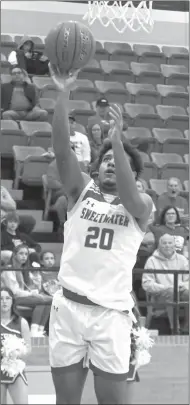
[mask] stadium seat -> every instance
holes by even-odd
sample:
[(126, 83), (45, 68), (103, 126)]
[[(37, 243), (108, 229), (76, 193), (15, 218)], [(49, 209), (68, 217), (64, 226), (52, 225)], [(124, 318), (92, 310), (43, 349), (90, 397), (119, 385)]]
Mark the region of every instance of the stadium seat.
[(35, 222), (41, 222), (42, 220), (43, 215), (43, 211), (41, 210), (37, 210), (23, 209), (25, 210), (21, 209), (18, 209), (17, 211), (18, 215), (22, 215), (31, 216), (37, 221)]
[(184, 154), (184, 159), (185, 163), (189, 164), (189, 154)]
[(149, 182), (151, 189), (155, 192), (157, 196), (159, 196), (165, 192), (167, 191), (167, 180), (165, 179), (150, 179)]
[(125, 84), (126, 81), (133, 81), (133, 75), (131, 70), (130, 69), (128, 64), (122, 61), (100, 61), (100, 65), (102, 69), (103, 73), (103, 77), (105, 81), (114, 81), (119, 82)]
[(4, 157), (12, 157), (13, 154), (12, 149), (13, 145), (17, 144), (18, 145), (27, 145), (27, 138), (23, 131), (19, 129), (18, 125), (15, 121), (9, 120), (1, 120), (1, 132), (0, 136), (1, 140), (1, 156)]
[(186, 152), (189, 148), (188, 140), (183, 138), (183, 133), (180, 131), (176, 129), (166, 129), (154, 128), (152, 131), (154, 137), (157, 141), (159, 144), (159, 152), (168, 153), (177, 153), (181, 156), (183, 157)]
[(162, 168), (165, 165), (169, 163), (182, 163), (183, 161), (181, 156), (175, 153), (162, 153), (152, 152), (151, 155), (152, 161), (156, 164), (158, 168)]
[(105, 95), (103, 96), (107, 98), (110, 103), (119, 103), (123, 104), (129, 101), (129, 95), (126, 89), (123, 84), (118, 82), (104, 81), (95, 81), (95, 84), (96, 88), (100, 95)]
[(1, 179), (1, 186), (5, 187), (6, 189), (11, 190), (13, 186), (13, 181), (9, 179)]
[(172, 153), (157, 153), (153, 152), (152, 151), (151, 156), (153, 163), (155, 163), (158, 168), (159, 172), (158, 173), (160, 177), (160, 178), (164, 178), (167, 179), (171, 177), (178, 177), (183, 184), (183, 181), (188, 179), (188, 164), (183, 163), (182, 157), (180, 155)]
[(184, 137), (187, 139), (189, 139), (189, 133), (190, 131), (189, 130), (185, 130), (184, 133)]
[(51, 125), (52, 123), (52, 121), (55, 108), (55, 100), (50, 98), (40, 98), (39, 100), (39, 104), (42, 109), (47, 111), (48, 113), (48, 121)]
[(42, 148), (38, 146), (37, 147), (27, 146), (22, 146), (14, 145), (13, 148), (14, 168), (15, 177), (14, 180), (14, 188), (17, 189), (18, 189), (22, 170), (25, 159), (29, 156), (41, 156), (46, 152), (45, 149)]
[(133, 74), (135, 77), (135, 82), (140, 83), (146, 83), (153, 84), (155, 87), (157, 83), (164, 84), (164, 78), (161, 72), (160, 71), (160, 67), (154, 64), (150, 63), (141, 63), (131, 62), (131, 67)]
[(32, 81), (35, 85), (39, 91), (39, 96), (42, 98), (53, 98), (55, 101), (57, 98), (59, 93), (58, 92), (55, 86), (51, 77), (45, 77), (37, 76), (33, 76)]
[[(138, 145), (142, 143), (146, 143), (148, 146), (148, 153), (152, 152), (157, 150), (157, 140), (154, 138), (153, 138), (150, 130), (146, 128), (130, 127), (128, 127), (124, 134), (124, 136), (126, 132), (126, 138), (130, 140), (134, 146), (135, 142)], [(151, 159), (147, 160), (150, 161), (150, 160)]]
[(182, 86), (186, 88), (188, 86), (189, 82), (189, 76), (187, 68), (185, 66), (173, 65), (164, 65), (164, 64), (160, 66), (162, 74), (163, 74), (164, 78), (164, 84), (169, 85), (177, 85)]
[(21, 174), (21, 180), (25, 185), (30, 186), (42, 186), (42, 175), (47, 172), (48, 167), (50, 162), (50, 159), (46, 157), (38, 156), (30, 156), (25, 159), (23, 166)]
[(15, 201), (21, 201), (23, 197), (23, 190), (14, 189), (12, 188), (13, 186), (13, 180), (3, 179), (1, 179), (1, 186), (5, 187), (9, 192), (12, 197)]
[(109, 55), (109, 60), (116, 61), (122, 61), (128, 63), (126, 64), (130, 64), (132, 61), (136, 61), (138, 59), (137, 58), (134, 52), (131, 47), (131, 45), (125, 42), (121, 43), (115, 42), (105, 42), (104, 44), (104, 48), (108, 51)]
[(133, 104), (127, 103), (124, 105), (124, 109), (127, 116), (127, 120), (129, 120), (128, 124), (129, 126), (144, 127), (151, 129), (155, 127), (163, 127), (163, 123), (159, 116), (155, 112), (153, 107), (149, 105), (145, 104)]
[(92, 81), (93, 82), (96, 80), (102, 80), (103, 74), (103, 72), (100, 66), (100, 64), (97, 60), (93, 59), (82, 69), (80, 71), (78, 75), (78, 79), (87, 79)]
[(161, 97), (161, 101), (157, 104), (169, 105), (180, 106), (186, 108), (187, 108), (189, 101), (189, 96), (188, 92), (186, 92), (185, 88), (181, 86), (169, 85), (157, 85), (157, 90), (159, 93)]
[(52, 189), (48, 188), (47, 175), (45, 174), (43, 174), (42, 177), (43, 190), (44, 208), (43, 219), (46, 220), (47, 220), (50, 207), (52, 195)]
[(1, 83), (9, 83), (11, 80), (12, 79), (10, 74), (1, 74)]
[(7, 61), (7, 60), (6, 56), (2, 53), (1, 54), (1, 62)]
[(9, 74), (10, 72), (10, 68), (11, 66), (9, 62), (5, 60), (6, 61), (1, 61), (1, 73), (4, 74)]
[(11, 35), (3, 34), (1, 34), (1, 51), (7, 58), (11, 52), (17, 47), (17, 45), (14, 41)]
[(165, 62), (166, 59), (164, 54), (162, 53), (157, 45), (139, 44), (134, 44), (133, 47), (133, 49), (135, 53), (137, 56), (137, 61), (141, 63), (152, 63), (158, 65)]
[(150, 162), (144, 162), (143, 173), (142, 171), (141, 177), (148, 183), (150, 178), (157, 178), (158, 176), (158, 171), (157, 167), (153, 162), (149, 161)]
[(90, 105), (88, 102), (80, 100), (69, 100), (69, 110), (74, 112), (75, 116), (77, 122), (85, 127), (87, 126), (87, 124), (89, 116), (95, 115), (95, 111), (92, 110)]
[(93, 82), (87, 79), (79, 80), (81, 79), (77, 80), (76, 81), (76, 85), (77, 87), (73, 90), (71, 92), (71, 99), (76, 100), (82, 100), (86, 101), (90, 103), (99, 98), (99, 93), (95, 87)]
[(108, 52), (107, 51), (103, 46), (101, 42), (97, 41), (96, 42), (96, 47), (95, 58), (97, 61), (104, 60), (108, 60), (109, 56)]
[(189, 180), (185, 180), (183, 184), (184, 186), (185, 191), (189, 192)]
[(177, 47), (163, 46), (162, 49), (162, 51), (166, 58), (167, 64), (176, 65), (182, 65), (186, 66), (189, 71), (189, 53), (187, 49), (188, 48), (181, 47)]
[(170, 128), (179, 129), (179, 130), (183, 131), (189, 128), (189, 118), (184, 108), (179, 106), (170, 106), (156, 105), (156, 110), (158, 114), (163, 121), (164, 125), (166, 128)]
[(159, 93), (158, 93), (153, 85), (148, 83), (126, 83), (126, 88), (130, 95), (130, 99), (129, 102), (131, 103), (144, 104), (149, 104), (154, 106), (160, 103), (160, 98)]
[(51, 146), (51, 140), (52, 128), (50, 124), (46, 122), (38, 122), (20, 121), (20, 126), (22, 130), (26, 135), (28, 138), (28, 145), (35, 146), (40, 146), (46, 149)]

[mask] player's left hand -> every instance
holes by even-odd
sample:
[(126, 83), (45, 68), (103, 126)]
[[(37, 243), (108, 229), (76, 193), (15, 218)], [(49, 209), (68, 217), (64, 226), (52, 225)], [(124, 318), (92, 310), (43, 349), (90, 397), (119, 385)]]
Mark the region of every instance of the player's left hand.
[(109, 109), (109, 114), (112, 118), (112, 120), (110, 122), (110, 129), (108, 133), (108, 135), (111, 141), (114, 139), (121, 140), (122, 134), (123, 124), (123, 120), (122, 113), (120, 108), (117, 104), (113, 104)]
[(50, 74), (54, 83), (56, 87), (59, 91), (68, 92), (76, 87), (76, 81), (79, 70), (72, 71), (68, 74), (61, 74), (57, 66), (55, 66), (50, 63), (49, 64), (49, 68)]

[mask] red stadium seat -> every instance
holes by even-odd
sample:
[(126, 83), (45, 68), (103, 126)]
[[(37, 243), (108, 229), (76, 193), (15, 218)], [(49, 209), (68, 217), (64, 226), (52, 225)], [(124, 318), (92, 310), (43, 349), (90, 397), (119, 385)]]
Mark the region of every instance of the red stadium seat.
[(76, 120), (77, 122), (85, 127), (87, 126), (88, 118), (93, 115), (95, 115), (95, 111), (92, 110), (90, 105), (88, 102), (80, 100), (69, 100), (69, 108), (70, 112), (73, 111), (74, 111)]
[(1, 83), (9, 83), (11, 80), (12, 79), (10, 74), (1, 74)]
[(104, 60), (108, 60), (109, 56), (109, 54), (106, 49), (105, 50), (101, 42), (97, 41), (96, 42), (96, 47), (95, 58), (97, 61)]
[(97, 90), (100, 95), (104, 95), (109, 102), (112, 103), (119, 103), (123, 104), (129, 101), (129, 96), (127, 91), (124, 86), (124, 84), (118, 82), (104, 81), (95, 81), (95, 85)]
[(97, 60), (93, 59), (81, 70), (80, 71), (78, 75), (78, 79), (88, 79), (92, 81), (93, 82), (96, 80), (102, 80), (103, 74), (102, 67), (101, 69), (100, 64)]
[(152, 161), (156, 164), (158, 168), (162, 168), (165, 165), (169, 163), (182, 163), (183, 161), (181, 156), (175, 153), (160, 153), (152, 152), (151, 155)]
[(76, 100), (82, 100), (86, 101), (90, 103), (99, 98), (99, 93), (95, 87), (94, 88), (94, 84), (91, 80), (85, 79), (80, 79), (76, 80), (76, 85), (77, 87), (73, 90), (71, 92), (71, 99)]
[(14, 182), (14, 187), (16, 190), (19, 186), (19, 182), (21, 178), (21, 174), (22, 172), (23, 166), (25, 159), (29, 156), (41, 156), (46, 152), (45, 149), (42, 148), (38, 146), (37, 147), (27, 146), (22, 146), (14, 145), (13, 148), (14, 168), (15, 175)]
[(129, 120), (129, 125), (132, 126), (141, 127), (145, 127), (151, 129), (155, 127), (162, 127), (163, 125), (162, 121), (159, 116), (155, 112), (153, 107), (149, 105), (145, 104), (133, 104), (127, 103), (124, 105), (124, 109)]
[(151, 155), (152, 160), (158, 168), (159, 170), (159, 174), (160, 178), (165, 179), (163, 178), (167, 179), (171, 177), (175, 177), (179, 178), (181, 182), (182, 182), (187, 179), (188, 179), (188, 165), (184, 163), (181, 156), (177, 154), (171, 153), (156, 153), (152, 152)]
[(184, 154), (184, 159), (185, 163), (189, 164), (189, 154)]
[(109, 81), (116, 81), (125, 84), (126, 81), (133, 81), (133, 76), (132, 72), (129, 67), (125, 62), (121, 61), (101, 61), (100, 64), (101, 67), (104, 75), (104, 80)]
[(11, 52), (17, 47), (17, 45), (14, 41), (12, 36), (10, 35), (5, 34), (1, 34), (1, 51), (7, 58)]
[(126, 87), (130, 95), (130, 99), (129, 102), (131, 103), (144, 104), (149, 104), (154, 106), (160, 103), (160, 98), (159, 93), (158, 93), (153, 85), (148, 83), (126, 83)]
[(164, 65), (164, 64), (160, 66), (162, 74), (163, 74), (164, 78), (164, 84), (171, 85), (177, 85), (182, 86), (186, 88), (188, 86), (189, 82), (189, 77), (188, 70), (185, 66), (175, 65)]
[(23, 132), (18, 126), (18, 125), (15, 121), (9, 120), (1, 120), (1, 132), (0, 136), (1, 140), (1, 156), (4, 157), (12, 157), (13, 155), (12, 149), (13, 145), (17, 144), (18, 145), (27, 145), (27, 138)]
[(8, 74), (10, 73), (10, 69), (11, 65), (8, 61), (4, 60), (6, 61), (1, 61), (1, 73), (4, 74)]
[(3, 62), (7, 61), (7, 60), (6, 56), (2, 53), (1, 54), (1, 62)]
[(185, 191), (189, 192), (189, 181), (187, 180), (185, 180), (183, 184), (184, 184), (184, 187)]
[(159, 93), (161, 97), (161, 99), (160, 104), (167, 105), (180, 106), (186, 108), (187, 108), (189, 101), (189, 96), (188, 92), (186, 92), (185, 88), (181, 86), (169, 85), (157, 85), (157, 90)]
[(185, 130), (184, 133), (185, 138), (188, 139), (189, 139), (189, 133), (190, 131), (189, 130)]
[(189, 125), (189, 119), (184, 108), (179, 106), (170, 106), (156, 105), (156, 110), (158, 114), (163, 121), (166, 128), (171, 128), (178, 129), (182, 131), (188, 129)]
[(160, 146), (159, 151), (159, 152), (168, 153), (176, 153), (180, 155), (181, 156), (183, 156), (188, 149), (189, 149), (188, 140), (183, 138), (183, 133), (180, 131), (176, 129), (166, 129), (154, 128), (152, 131), (154, 137), (158, 142)]
[(108, 51), (109, 55), (109, 60), (118, 61), (123, 61), (129, 64), (133, 61), (137, 61), (137, 57), (131, 47), (131, 45), (125, 42), (121, 43), (113, 42), (105, 42), (104, 44), (104, 48)]
[(150, 130), (146, 128), (130, 127), (128, 127), (124, 134), (126, 133), (126, 138), (130, 140), (134, 146), (134, 144), (138, 145), (144, 143), (146, 143), (148, 146), (148, 153), (157, 150), (157, 140), (154, 138), (153, 138)]
[(39, 96), (42, 98), (53, 98), (55, 101), (57, 98), (59, 93), (51, 77), (33, 76), (32, 81), (38, 89), (39, 91)]
[(158, 65), (165, 62), (166, 59), (164, 54), (162, 53), (157, 45), (139, 44), (134, 44), (133, 47), (133, 49), (135, 53), (137, 56), (137, 61), (141, 63), (152, 63)]
[(55, 103), (56, 103), (54, 99), (44, 98), (40, 98), (39, 100), (39, 104), (42, 109), (47, 111), (48, 113), (48, 121), (51, 125), (52, 123), (52, 121), (55, 108)]
[(50, 124), (46, 122), (37, 122), (21, 121), (20, 124), (21, 130), (25, 133), (28, 138), (28, 145), (33, 146), (40, 146), (45, 149), (52, 146), (51, 145), (51, 140), (52, 128)]
[(183, 65), (187, 67), (188, 70), (189, 68), (189, 53), (187, 48), (181, 47), (177, 47), (163, 46), (162, 49), (162, 51), (166, 58), (167, 62), (167, 64), (176, 65)]
[(154, 85), (155, 87), (157, 83), (164, 84), (164, 78), (161, 72), (160, 71), (160, 67), (154, 64), (150, 63), (141, 63), (131, 62), (131, 67), (133, 74), (135, 77), (135, 82), (142, 83), (149, 83)]

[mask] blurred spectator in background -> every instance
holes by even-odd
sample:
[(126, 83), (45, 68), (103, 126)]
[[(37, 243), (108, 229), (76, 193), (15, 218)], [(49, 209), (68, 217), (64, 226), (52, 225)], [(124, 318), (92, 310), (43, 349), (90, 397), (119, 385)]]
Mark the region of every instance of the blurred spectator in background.
[(45, 251), (41, 253), (41, 262), (42, 268), (41, 272), (42, 278), (42, 283), (43, 291), (47, 294), (51, 296), (53, 296), (57, 291), (61, 289), (57, 276), (58, 276), (58, 270), (57, 272), (53, 271), (50, 270), (54, 267), (55, 267), (55, 256), (53, 252), (47, 251)]
[(80, 168), (84, 171), (88, 171), (88, 167), (90, 163), (91, 159), (90, 145), (87, 136), (77, 131), (76, 130), (76, 122), (75, 117), (73, 113), (70, 113), (69, 115), (70, 135), (70, 139), (71, 143), (74, 148), (78, 161), (82, 164)]
[(15, 210), (13, 211), (8, 213), (6, 217), (4, 222), (5, 226), (1, 233), (1, 261), (5, 263), (7, 263), (10, 258), (11, 258), (14, 247), (15, 247), (23, 243), (27, 245), (29, 249), (30, 259), (32, 261), (38, 261), (38, 254), (40, 253), (41, 249), (40, 245), (36, 243), (33, 239), (26, 234), (25, 233), (21, 233), (18, 228), (19, 224), (19, 217)]
[(9, 271), (4, 270), (1, 274), (1, 282), (3, 286), (10, 288), (15, 296), (16, 302), (16, 306), (24, 306), (29, 307), (33, 310), (32, 315), (31, 333), (33, 337), (39, 336), (43, 336), (45, 326), (48, 320), (50, 311), (50, 306), (52, 301), (50, 297), (40, 294), (37, 288), (35, 289), (30, 289), (30, 285), (31, 281), (29, 278), (29, 273), (28, 269), (34, 265), (35, 268), (35, 264), (30, 262), (29, 255), (29, 251), (26, 245), (22, 244), (14, 248), (12, 256), (10, 262), (7, 266), (9, 269)]
[(180, 186), (179, 179), (175, 178), (169, 178), (167, 184), (167, 192), (165, 192), (161, 195), (158, 198), (157, 202), (157, 206), (158, 214), (160, 214), (163, 209), (167, 206), (171, 205), (177, 208), (178, 212), (179, 212), (180, 216), (187, 215), (189, 210), (188, 209), (188, 204), (186, 199), (179, 195), (180, 193)]
[(100, 123), (98, 124), (95, 117), (92, 117), (91, 121), (89, 122), (88, 129), (88, 138), (90, 143), (91, 153), (91, 163), (92, 163), (98, 158), (100, 149), (102, 145), (103, 141), (103, 125)]
[[(179, 254), (175, 251), (175, 241), (173, 235), (165, 234), (160, 237), (158, 245), (158, 249), (154, 252), (152, 256), (148, 258), (144, 268), (148, 270), (153, 270), (153, 273), (144, 273), (142, 279), (142, 286), (145, 291), (153, 296), (155, 302), (165, 303), (171, 329), (173, 330), (173, 307), (166, 304), (169, 302), (173, 302), (174, 298), (174, 275), (167, 272), (164, 274), (157, 274), (155, 270), (189, 270), (189, 262), (183, 255)], [(178, 278), (179, 298), (180, 301), (189, 301), (189, 274), (179, 274)], [(188, 331), (188, 318), (189, 320), (188, 308), (189, 307), (185, 306), (184, 317), (184, 324), (183, 328), (185, 332)], [(179, 319), (178, 321), (178, 330), (179, 328)], [(159, 311), (156, 312), (159, 314)]]
[(105, 139), (108, 135), (108, 132), (110, 128), (110, 122), (111, 118), (109, 114), (109, 107), (110, 105), (107, 99), (103, 97), (96, 101), (96, 115), (92, 117), (89, 117), (88, 122), (88, 128), (92, 128), (92, 125), (94, 125), (94, 123), (101, 125), (102, 129), (103, 138)]
[(50, 210), (56, 212), (57, 217), (58, 221), (58, 227), (60, 227), (60, 229), (63, 229), (63, 226), (67, 218), (67, 212), (68, 200), (63, 186), (61, 182), (56, 163), (56, 162), (55, 158), (49, 165), (47, 171), (47, 180), (48, 188), (51, 189), (52, 193), (51, 198), (51, 205)]
[(155, 248), (157, 248), (160, 237), (166, 233), (174, 236), (176, 251), (179, 253), (183, 253), (183, 250), (188, 237), (188, 231), (181, 223), (180, 217), (177, 208), (170, 205), (166, 207), (165, 207), (161, 213), (159, 218), (158, 225), (150, 225), (149, 227), (154, 239), (155, 244)]
[(2, 83), (1, 88), (1, 100), (2, 118), (6, 120), (14, 120), (37, 121), (47, 121), (48, 115), (47, 111), (41, 109), (38, 105), (39, 97), (38, 99), (37, 90), (34, 84), (30, 83), (26, 80), (26, 76), (24, 70), (17, 66), (12, 68), (11, 73), (12, 78), (10, 83)]
[(21, 39), (16, 51), (15, 50), (11, 52), (8, 58), (9, 63), (13, 66), (17, 66), (16, 65), (20, 68), (25, 70), (28, 74), (37, 75), (44, 75), (49, 74), (48, 64), (49, 62), (47, 57), (41, 52), (37, 51), (34, 49), (35, 45), (31, 37), (25, 36), (24, 35), (22, 39)]
[[(16, 211), (16, 203), (13, 199), (8, 191), (5, 187), (1, 185), (1, 197), (0, 201), (1, 207), (1, 228), (3, 229), (5, 219), (7, 215), (10, 211)], [(19, 215), (19, 226), (18, 228), (20, 232), (25, 233), (31, 233), (36, 223), (35, 219), (31, 216), (27, 215)]]

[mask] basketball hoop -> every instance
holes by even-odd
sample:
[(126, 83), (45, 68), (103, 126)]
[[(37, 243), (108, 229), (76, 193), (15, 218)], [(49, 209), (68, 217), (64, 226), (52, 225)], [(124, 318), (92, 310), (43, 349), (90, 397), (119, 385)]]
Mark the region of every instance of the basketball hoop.
[(147, 33), (151, 33), (153, 29), (154, 23), (152, 16), (152, 5), (153, 1), (141, 1), (136, 8), (132, 1), (123, 2), (121, 1), (116, 1), (111, 5), (109, 5), (109, 1), (88, 1), (88, 10), (84, 16), (83, 19), (88, 21), (89, 25), (92, 25), (97, 19), (105, 27), (112, 25), (118, 33), (123, 33), (128, 26), (132, 31), (136, 32), (142, 29)]

